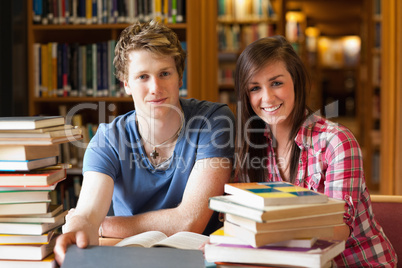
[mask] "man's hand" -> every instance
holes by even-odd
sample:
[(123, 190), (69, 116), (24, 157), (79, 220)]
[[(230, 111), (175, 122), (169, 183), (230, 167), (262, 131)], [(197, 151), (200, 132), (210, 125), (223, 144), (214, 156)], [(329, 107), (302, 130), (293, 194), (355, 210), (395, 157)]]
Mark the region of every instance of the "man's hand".
[(69, 245), (76, 244), (79, 248), (83, 248), (87, 247), (89, 243), (89, 239), (86, 233), (82, 231), (77, 231), (79, 232), (71, 232), (64, 234), (61, 235), (57, 238), (56, 243), (54, 249), (55, 258), (58, 264), (61, 266), (64, 260), (65, 256), (65, 254)]

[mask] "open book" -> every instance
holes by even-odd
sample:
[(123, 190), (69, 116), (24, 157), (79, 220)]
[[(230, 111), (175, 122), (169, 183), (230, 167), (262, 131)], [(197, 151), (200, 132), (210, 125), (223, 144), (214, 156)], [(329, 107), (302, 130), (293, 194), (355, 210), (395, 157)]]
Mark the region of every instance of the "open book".
[(114, 246), (121, 247), (143, 247), (147, 248), (156, 247), (168, 247), (182, 249), (189, 249), (198, 250), (204, 243), (208, 241), (209, 237), (201, 234), (190, 232), (179, 232), (169, 237), (163, 233), (159, 231), (149, 231), (123, 239)]

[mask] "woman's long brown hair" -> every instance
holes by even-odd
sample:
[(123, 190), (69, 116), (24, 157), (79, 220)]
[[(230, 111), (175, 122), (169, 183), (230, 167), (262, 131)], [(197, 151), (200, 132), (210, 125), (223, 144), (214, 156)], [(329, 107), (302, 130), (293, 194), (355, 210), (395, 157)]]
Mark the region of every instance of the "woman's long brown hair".
[[(237, 124), (238, 128), (236, 142), (235, 178), (241, 182), (265, 181), (268, 175), (266, 162), (268, 145), (269, 146), (267, 138), (263, 134), (267, 126), (265, 122), (255, 114), (251, 106), (249, 96), (248, 85), (250, 80), (256, 73), (267, 65), (277, 62), (283, 62), (291, 76), (294, 84), (295, 100), (295, 104), (290, 116), (293, 123), (289, 138), (291, 145), (290, 170), (290, 181), (293, 182), (296, 180), (300, 151), (296, 143), (292, 142), (295, 138), (306, 117), (306, 101), (307, 87), (309, 84), (309, 78), (305, 67), (301, 60), (289, 42), (282, 36), (274, 36), (260, 39), (250, 44), (241, 54), (237, 62), (235, 76), (235, 89), (237, 93), (238, 100), (237, 111), (239, 122)], [(260, 165), (257, 166), (252, 164), (253, 159), (260, 159)]]

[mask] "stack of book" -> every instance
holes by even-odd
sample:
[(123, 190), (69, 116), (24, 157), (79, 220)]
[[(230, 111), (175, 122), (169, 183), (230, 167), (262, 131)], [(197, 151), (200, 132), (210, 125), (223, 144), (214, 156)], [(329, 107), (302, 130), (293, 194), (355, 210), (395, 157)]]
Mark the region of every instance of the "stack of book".
[(230, 183), (225, 185), (225, 195), (210, 198), (209, 205), (211, 209), (225, 214), (224, 227), (210, 235), (210, 244), (206, 245), (205, 252), (206, 259), (211, 262), (221, 262), (272, 265), (292, 265), (304, 267), (325, 267), (329, 261), (342, 252), (345, 247), (344, 241), (329, 241), (324, 239), (333, 236), (334, 228), (343, 225), (343, 218), (345, 201), (329, 198), (323, 194), (285, 182), (266, 182), (264, 183)]
[(66, 178), (66, 172), (65, 165), (58, 162), (60, 144), (82, 139), (80, 129), (66, 125), (64, 117), (56, 116), (54, 117), (0, 117), (0, 267), (55, 267), (56, 263), (52, 254), (57, 232), (57, 228), (64, 224), (66, 213), (62, 206), (51, 200), (51, 194), (56, 192), (56, 184)]

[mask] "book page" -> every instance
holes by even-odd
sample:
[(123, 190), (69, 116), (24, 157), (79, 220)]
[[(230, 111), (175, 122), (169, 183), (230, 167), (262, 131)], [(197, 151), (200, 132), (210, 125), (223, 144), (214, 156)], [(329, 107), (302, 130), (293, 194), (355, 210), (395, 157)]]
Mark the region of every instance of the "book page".
[(209, 237), (207, 236), (196, 233), (190, 232), (179, 232), (155, 244), (154, 246), (163, 246), (176, 248), (181, 249), (193, 249), (198, 250), (202, 244), (209, 240)]
[(149, 248), (156, 243), (163, 240), (167, 238), (167, 236), (161, 232), (159, 231), (150, 231), (142, 233), (141, 233), (124, 239), (115, 245), (115, 246), (120, 247), (142, 247)]

